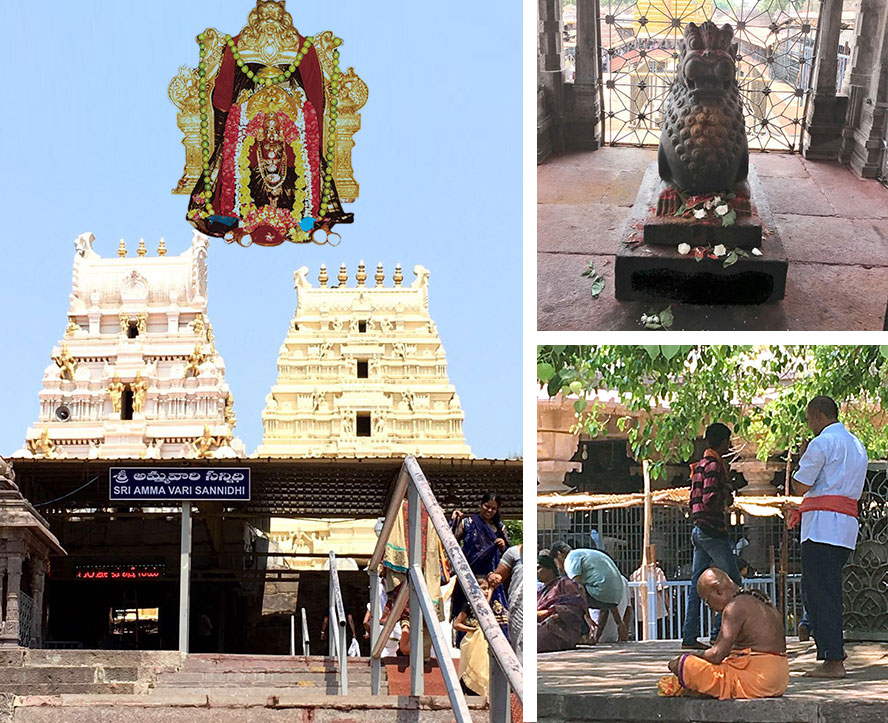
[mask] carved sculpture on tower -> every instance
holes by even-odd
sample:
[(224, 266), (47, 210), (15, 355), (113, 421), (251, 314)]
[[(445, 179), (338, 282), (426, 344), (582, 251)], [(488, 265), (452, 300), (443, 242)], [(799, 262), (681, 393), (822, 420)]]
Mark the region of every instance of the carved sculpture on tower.
[[(205, 429), (213, 441), (204, 456), (219, 457), (245, 456), (243, 445), (231, 432), (236, 421), (222, 361), (209, 337), (210, 326), (207, 320), (206, 259), (208, 238), (194, 230), (191, 244), (180, 256), (167, 256), (165, 241), (153, 257), (141, 242), (137, 256), (128, 256), (123, 240), (112, 257), (101, 257), (93, 248), (93, 234), (83, 234), (76, 239), (72, 287), (63, 340), (50, 352), (51, 362), (44, 374), (37, 421), (27, 430), (25, 444), (14, 456), (52, 458), (177, 458), (197, 455), (193, 441), (204, 436)], [(187, 373), (196, 356), (195, 375)]]
[(337, 276), (338, 286), (328, 288), (326, 267), (321, 267), (318, 287), (310, 283), (306, 266), (296, 271), (297, 308), (277, 362), (279, 373), (262, 414), (264, 435), (256, 457), (401, 457), (410, 453), (430, 457), (472, 457), (462, 430), (464, 415), (454, 388), (448, 379), (445, 353), (428, 311), (429, 271), (417, 265), (413, 284), (403, 287), (400, 266), (396, 267), (393, 286), (386, 286), (382, 264), (377, 267), (374, 286), (367, 285), (366, 266), (361, 262), (355, 275), (355, 285), (348, 286), (348, 271), (343, 264)]
[(199, 60), (197, 69), (182, 67), (169, 86), (169, 96), (179, 110), (178, 125), (185, 135), (186, 167), (174, 193), (190, 193), (188, 219), (201, 232), (243, 245), (276, 246), (286, 241), (326, 243), (336, 223), (351, 223), (354, 215), (343, 210), (342, 203), (354, 201), (359, 192), (350, 163), (354, 135), (360, 127), (360, 110), (367, 101), (368, 88), (351, 67), (344, 73), (339, 70), (340, 39), (328, 31), (305, 37), (294, 26), (282, 0), (258, 0), (244, 28), (232, 37), (209, 27), (198, 35)]

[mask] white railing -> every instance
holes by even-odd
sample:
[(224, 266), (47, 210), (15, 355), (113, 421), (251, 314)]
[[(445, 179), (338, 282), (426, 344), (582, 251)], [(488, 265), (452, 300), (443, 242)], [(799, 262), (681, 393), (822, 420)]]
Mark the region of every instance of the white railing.
[[(681, 640), (686, 616), (688, 599), (691, 589), (691, 580), (673, 580), (656, 583), (650, 586), (643, 581), (629, 583), (630, 593), (630, 603), (635, 611), (636, 631), (638, 622), (643, 620), (648, 627), (647, 639)], [(745, 588), (760, 590), (776, 603), (777, 599), (777, 578), (773, 569), (767, 577), (745, 578), (742, 583)], [(700, 622), (696, 637), (707, 637), (712, 627), (714, 613), (700, 601)], [(787, 601), (797, 601), (801, 606), (801, 600), (798, 576), (787, 576)], [(792, 635), (798, 620), (794, 620), (794, 605), (788, 606), (784, 604), (786, 631)], [(665, 616), (658, 618), (659, 606), (661, 602), (666, 606)], [(649, 619), (645, 613), (646, 609), (653, 610), (654, 614)]]
[(310, 643), (308, 625), (304, 606), (301, 610), (302, 634), (302, 643), (303, 655), (307, 657), (310, 655)]
[[(381, 680), (381, 656), (386, 642), (409, 600), (410, 632), (410, 659), (411, 695), (418, 696), (424, 692), (423, 619), (427, 626), (457, 723), (471, 723), (472, 719), (453, 662), (450, 644), (443, 633), (422, 570), (421, 542), (422, 538), (421, 507), (425, 507), (455, 574), (465, 593), (488, 644), (490, 653), (489, 716), (490, 723), (509, 723), (511, 714), (510, 688), (523, 700), (522, 666), (496, 619), (416, 459), (412, 456), (405, 458), (387, 510), (382, 530), (369, 565), (371, 613), (371, 693), (379, 696)], [(380, 568), (387, 543), (406, 494), (408, 501), (408, 545), (409, 566), (407, 580), (394, 600), (384, 626), (380, 629)]]
[(339, 678), (338, 691), (340, 695), (348, 695), (348, 672), (346, 622), (336, 561), (335, 553), (330, 550), (329, 557), (330, 572), (329, 579), (328, 632), (329, 648), (329, 657), (338, 657), (339, 671)]

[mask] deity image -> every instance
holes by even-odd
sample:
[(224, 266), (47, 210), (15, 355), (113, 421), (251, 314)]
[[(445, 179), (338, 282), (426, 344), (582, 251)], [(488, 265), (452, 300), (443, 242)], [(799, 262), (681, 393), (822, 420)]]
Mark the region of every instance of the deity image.
[(680, 54), (675, 81), (664, 105), (664, 117), (658, 155), (660, 177), (681, 191), (695, 194), (728, 190), (747, 178), (749, 155), (743, 110), (736, 78), (737, 45), (733, 42), (733, 28), (728, 24), (718, 27), (709, 20), (698, 26), (692, 22), (686, 26), (683, 40), (678, 41)]
[(282, 1), (258, 0), (245, 28), (234, 37), (209, 28), (197, 36), (200, 59), (196, 72), (183, 67), (170, 86), (170, 97), (180, 110), (179, 125), (185, 134), (186, 170), (174, 193), (191, 193), (187, 218), (200, 232), (244, 245), (277, 246), (285, 241), (325, 243), (340, 235), (331, 231), (336, 223), (352, 223), (354, 214), (344, 212), (342, 204), (355, 200), (359, 187), (352, 176), (351, 159), (352, 136), (360, 127), (359, 111), (367, 100), (367, 87), (350, 67), (345, 74), (338, 69), (341, 40), (328, 31), (310, 38), (296, 31)]

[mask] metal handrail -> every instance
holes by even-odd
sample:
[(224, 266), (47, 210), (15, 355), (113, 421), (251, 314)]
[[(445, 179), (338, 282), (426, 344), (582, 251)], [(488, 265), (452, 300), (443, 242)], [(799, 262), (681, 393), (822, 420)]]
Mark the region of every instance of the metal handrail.
[[(489, 646), (490, 656), (489, 705), (491, 723), (505, 723), (510, 720), (510, 688), (523, 701), (523, 677), (521, 664), (502, 631), (448, 522), (445, 515), (416, 459), (410, 455), (403, 462), (386, 514), (383, 526), (368, 568), (370, 579), (371, 623), (371, 694), (380, 694), (382, 651), (409, 598), (410, 610), (410, 648), (411, 696), (423, 695), (423, 618), (428, 628), (457, 723), (471, 723), (472, 719), (453, 664), (449, 641), (445, 640), (423, 575), (421, 553), (421, 506), (425, 507), (455, 574), (464, 591)], [(380, 567), (387, 543), (406, 494), (408, 501), (409, 528), (407, 533), (409, 562), (407, 583), (401, 587), (384, 627), (380, 632)]]
[(330, 572), (329, 585), (328, 633), (329, 645), (329, 657), (338, 657), (339, 667), (339, 695), (348, 695), (348, 672), (346, 638), (346, 621), (336, 561), (335, 553), (330, 550), (329, 557)]
[(303, 655), (307, 657), (310, 655), (310, 643), (309, 632), (305, 610), (304, 606), (301, 610), (302, 634), (302, 643)]

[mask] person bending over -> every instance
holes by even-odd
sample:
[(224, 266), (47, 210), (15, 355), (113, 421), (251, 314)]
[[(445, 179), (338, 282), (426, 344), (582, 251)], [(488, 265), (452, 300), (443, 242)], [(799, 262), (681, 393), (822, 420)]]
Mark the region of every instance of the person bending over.
[(695, 654), (686, 653), (671, 660), (667, 666), (674, 675), (660, 680), (660, 694), (665, 695), (679, 695), (688, 691), (720, 699), (776, 697), (783, 695), (788, 685), (789, 675), (783, 620), (779, 612), (761, 592), (740, 588), (722, 569), (710, 568), (701, 574), (698, 583), (698, 592), (702, 600), (711, 608), (722, 613), (722, 627), (717, 641), (706, 650)]

